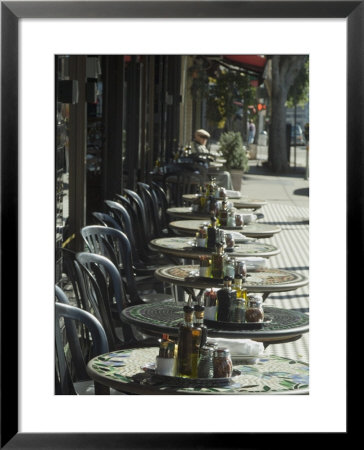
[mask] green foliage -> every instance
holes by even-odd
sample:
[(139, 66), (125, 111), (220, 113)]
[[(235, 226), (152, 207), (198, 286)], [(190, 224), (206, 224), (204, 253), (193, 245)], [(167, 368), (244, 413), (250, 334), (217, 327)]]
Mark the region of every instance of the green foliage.
[(221, 152), (226, 160), (226, 166), (228, 170), (233, 169), (239, 169), (248, 172), (248, 159), (245, 148), (244, 149), (242, 138), (240, 132), (226, 132), (221, 135), (219, 143)]
[(234, 119), (237, 108), (233, 101), (241, 101), (243, 104), (243, 113), (246, 119), (248, 105), (255, 104), (256, 88), (251, 85), (251, 76), (244, 73), (221, 66), (217, 66), (212, 72), (207, 62), (202, 58), (196, 57), (192, 66), (188, 69), (188, 73), (191, 78), (191, 95), (197, 100), (207, 100), (206, 118), (213, 124), (219, 128), (225, 126), (225, 129), (230, 129), (231, 124)]
[(301, 69), (298, 73), (296, 78), (293, 84), (290, 88), (288, 93), (287, 104), (288, 107), (294, 107), (294, 105), (299, 105), (303, 106), (304, 104), (308, 102), (309, 92), (309, 59), (307, 58), (304, 64)]
[(217, 106), (217, 108), (207, 109), (207, 118), (216, 122), (225, 121), (223, 122), (228, 122), (234, 118), (236, 111), (234, 100), (243, 101), (245, 111), (248, 105), (254, 103), (256, 88), (251, 86), (250, 79), (248, 75), (233, 70), (229, 70), (225, 68), (220, 68), (214, 80), (210, 85), (209, 96)]

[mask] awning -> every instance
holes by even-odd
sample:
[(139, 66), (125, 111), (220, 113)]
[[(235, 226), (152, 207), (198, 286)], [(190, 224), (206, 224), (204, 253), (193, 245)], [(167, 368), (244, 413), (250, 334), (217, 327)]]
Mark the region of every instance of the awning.
[(267, 58), (261, 55), (223, 55), (222, 57), (226, 63), (234, 64), (246, 70), (254, 72), (261, 75), (264, 71), (267, 62)]

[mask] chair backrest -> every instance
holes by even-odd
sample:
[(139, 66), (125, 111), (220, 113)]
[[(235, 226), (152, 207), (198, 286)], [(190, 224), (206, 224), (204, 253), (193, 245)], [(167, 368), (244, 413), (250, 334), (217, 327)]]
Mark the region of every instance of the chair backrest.
[[(126, 324), (122, 323), (120, 319), (122, 310), (126, 307), (130, 305), (123, 287), (123, 283), (119, 272), (115, 265), (107, 258), (101, 255), (85, 252), (81, 252), (76, 255), (77, 263), (81, 266), (84, 273), (87, 278), (94, 277), (91, 284), (97, 283), (98, 287), (98, 293), (102, 297), (97, 301), (103, 303), (103, 308), (100, 308), (102, 323), (106, 322), (105, 331), (110, 330), (109, 346), (112, 348), (120, 348), (121, 342), (117, 334), (116, 329), (118, 327), (122, 328), (124, 341), (124, 344), (134, 342), (134, 336), (131, 328)], [(117, 310), (117, 321), (114, 316)]]
[[(84, 358), (90, 353), (92, 347), (92, 343), (88, 332), (82, 324), (78, 323), (76, 328), (75, 322), (65, 321), (65, 327), (72, 356), (73, 356), (73, 367), (76, 378), (80, 380), (87, 379), (88, 376), (85, 370)], [(55, 289), (56, 291), (56, 300), (60, 303), (70, 305), (68, 297), (60, 287), (56, 285)]]
[(130, 243), (126, 235), (122, 231), (111, 228), (99, 226), (87, 226), (81, 229), (81, 235), (86, 242), (91, 253), (100, 254), (110, 259), (118, 269), (123, 279), (125, 276), (125, 287), (128, 294), (130, 302), (133, 304), (141, 304), (143, 303), (137, 291), (137, 287), (136, 283)]
[(137, 182), (137, 186), (139, 191), (140, 196), (144, 204), (145, 210), (149, 220), (148, 221), (149, 226), (148, 229), (150, 230), (148, 238), (153, 239), (161, 236), (161, 225), (159, 219), (159, 208), (158, 201), (148, 184), (140, 182)]
[(96, 220), (98, 225), (106, 226), (114, 228), (119, 229), (121, 230), (120, 225), (111, 215), (105, 213), (97, 212), (93, 212), (92, 215)]
[(79, 278), (83, 297), (85, 301), (84, 310), (90, 313), (98, 319), (102, 324), (106, 334), (110, 349), (115, 350), (119, 341), (113, 322), (109, 299), (106, 291), (106, 296), (103, 288), (99, 284), (93, 272), (87, 267), (77, 261), (76, 260), (75, 265)]
[(168, 204), (167, 196), (165, 191), (162, 186), (155, 182), (152, 182), (151, 185), (152, 192), (153, 192), (155, 196), (158, 200), (160, 221), (162, 229), (164, 229), (168, 227), (169, 219), (167, 214)]
[(76, 302), (76, 306), (82, 307), (83, 303), (82, 294), (79, 284), (79, 280), (76, 271), (74, 263), (76, 255), (76, 252), (66, 248), (61, 248), (62, 264), (62, 271), (66, 276), (68, 281), (71, 283), (74, 296)]
[(146, 211), (144, 203), (140, 196), (134, 191), (128, 189), (124, 189), (124, 192), (130, 200), (131, 204), (134, 208), (137, 213), (139, 222), (141, 226), (142, 237), (144, 246), (147, 246), (151, 239), (150, 232), (150, 223), (148, 220), (148, 215)]
[[(56, 365), (55, 378), (56, 394), (71, 395), (75, 395), (76, 393), (72, 382), (89, 379), (86, 370), (86, 362), (83, 357), (75, 325), (75, 321), (84, 325), (91, 334), (93, 349), (92, 358), (109, 351), (106, 335), (100, 322), (88, 312), (69, 304), (67, 297), (63, 291), (57, 286), (55, 286), (57, 302), (55, 304), (55, 325)], [(76, 367), (82, 367), (82, 374), (77, 373), (75, 380), (68, 362), (70, 355), (73, 363), (77, 362)], [(61, 320), (62, 317), (64, 320), (64, 330)], [(66, 354), (69, 347), (71, 355)]]
[(134, 230), (135, 241), (135, 245), (139, 256), (144, 263), (149, 263), (150, 261), (147, 251), (147, 246), (148, 242), (146, 237), (142, 215), (141, 215), (137, 206), (133, 205), (131, 200), (129, 197), (125, 197), (119, 194), (116, 194), (115, 197), (116, 202), (121, 204), (127, 211), (131, 220), (133, 230)]
[(113, 219), (118, 225), (118, 227), (113, 227), (119, 229), (125, 233), (128, 237), (131, 244), (135, 247), (135, 241), (136, 241), (131, 220), (130, 216), (126, 208), (118, 202), (113, 201), (109, 200), (105, 200), (104, 202)]

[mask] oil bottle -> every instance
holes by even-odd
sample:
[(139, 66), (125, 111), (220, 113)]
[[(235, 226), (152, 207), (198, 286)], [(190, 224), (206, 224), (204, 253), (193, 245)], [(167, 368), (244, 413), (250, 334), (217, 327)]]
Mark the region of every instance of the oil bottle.
[(191, 296), (190, 296), (187, 305), (184, 306), (184, 320), (179, 329), (177, 367), (178, 376), (190, 378), (197, 378), (199, 352), (202, 332), (201, 328), (194, 326), (193, 321), (193, 315), (194, 309)]

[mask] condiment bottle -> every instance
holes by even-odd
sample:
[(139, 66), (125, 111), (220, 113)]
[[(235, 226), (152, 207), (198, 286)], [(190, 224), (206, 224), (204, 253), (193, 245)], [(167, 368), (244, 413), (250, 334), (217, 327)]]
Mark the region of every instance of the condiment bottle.
[(206, 290), (203, 295), (205, 310), (204, 318), (208, 320), (216, 320), (217, 304), (217, 296), (216, 292), (212, 289), (210, 290)]
[(239, 323), (243, 323), (245, 322), (245, 318), (246, 308), (245, 299), (241, 297), (235, 297), (237, 298), (233, 299), (231, 304), (230, 311), (229, 321), (232, 322)]
[(200, 186), (199, 201), (201, 211), (203, 211), (205, 210), (206, 200), (206, 190), (205, 186)]
[(207, 248), (212, 249), (214, 249), (216, 245), (217, 239), (217, 231), (218, 233), (216, 221), (217, 223), (217, 221), (215, 216), (211, 216), (210, 223), (207, 229)]
[(207, 239), (207, 232), (205, 227), (203, 226), (201, 226), (196, 234), (196, 246), (198, 247), (202, 247), (202, 248), (206, 247)]
[(240, 275), (242, 276), (242, 282), (244, 283), (246, 280), (247, 271), (247, 267), (245, 261), (241, 260), (235, 260), (235, 275), (239, 274)]
[(169, 339), (169, 335), (167, 334), (163, 334), (161, 340), (159, 340), (160, 344), (159, 351), (159, 356), (165, 358), (167, 357), (168, 351), (168, 345), (170, 341)]
[(204, 346), (207, 340), (207, 328), (204, 322), (205, 306), (201, 303), (200, 302), (194, 306), (194, 326), (201, 329), (201, 333), (200, 348)]
[(178, 346), (177, 369), (178, 375), (182, 377), (195, 378), (197, 377), (198, 360), (202, 332), (201, 328), (193, 326), (193, 313), (194, 309), (192, 305), (191, 295), (186, 306), (184, 306), (184, 322), (180, 325), (179, 330)]
[(217, 321), (229, 322), (231, 305), (236, 298), (236, 291), (231, 289), (232, 281), (232, 277), (224, 277), (224, 287), (217, 291), (218, 306), (217, 309)]
[(235, 274), (232, 286), (232, 288), (236, 290), (237, 292), (237, 297), (239, 298), (243, 298), (246, 303), (247, 296), (247, 292), (246, 288), (244, 288), (242, 284), (243, 276), (240, 274)]
[(234, 259), (228, 257), (224, 259), (224, 276), (228, 276), (234, 279), (235, 273)]
[(198, 378), (213, 378), (214, 374), (214, 368), (213, 364), (214, 354), (214, 350), (215, 349), (210, 346), (205, 346), (200, 349), (200, 356), (198, 366)]
[(238, 227), (242, 227), (243, 225), (243, 219), (241, 214), (235, 214), (235, 226)]
[(228, 378), (232, 376), (232, 362), (229, 349), (227, 348), (217, 348), (214, 352), (213, 364), (214, 372), (214, 378)]
[(226, 189), (224, 187), (220, 187), (218, 191), (218, 197), (221, 198), (225, 198), (226, 196)]
[(229, 210), (228, 208), (227, 225), (229, 227), (235, 227), (236, 221), (235, 217), (235, 213), (236, 209), (234, 208), (230, 208)]
[(227, 226), (227, 221), (228, 215), (227, 204), (226, 200), (223, 200), (221, 205), (221, 209), (219, 211), (219, 218), (220, 226), (225, 227), (223, 226)]
[(210, 258), (206, 255), (201, 255), (199, 258), (200, 265), (199, 272), (200, 277), (209, 278), (211, 277), (211, 262)]
[(218, 279), (222, 279), (223, 277), (223, 259), (224, 255), (223, 250), (223, 245), (219, 243), (215, 247), (216, 251), (212, 253), (212, 277)]
[(232, 312), (231, 317), (231, 322), (237, 322), (242, 323), (246, 321), (245, 316), (247, 304), (247, 289), (242, 286), (242, 275), (236, 274), (234, 278), (234, 282), (233, 283), (232, 288), (236, 290), (236, 294), (237, 300), (234, 304), (233, 308), (234, 312)]
[[(225, 233), (225, 245), (226, 243), (225, 251), (230, 252), (234, 251), (235, 241), (232, 234), (230, 233)], [(235, 271), (235, 268), (234, 269)]]
[(248, 294), (248, 298), (246, 311), (245, 318), (246, 322), (263, 322), (264, 318), (263, 302), (262, 299), (261, 295), (257, 294)]
[(169, 334), (163, 334), (162, 338), (160, 341), (160, 347), (158, 356), (156, 358), (156, 374), (171, 376), (175, 376), (176, 369), (175, 350), (175, 343), (169, 339)]

